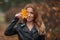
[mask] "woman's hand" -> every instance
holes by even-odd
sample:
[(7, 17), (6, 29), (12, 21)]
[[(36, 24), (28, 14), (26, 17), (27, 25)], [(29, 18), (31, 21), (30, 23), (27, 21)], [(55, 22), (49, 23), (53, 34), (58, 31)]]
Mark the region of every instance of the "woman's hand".
[(22, 18), (22, 14), (20, 13), (19, 13), (15, 15), (15, 17), (21, 19)]
[(21, 23), (23, 22), (22, 15), (22, 13), (19, 13), (15, 15), (16, 19), (17, 17)]

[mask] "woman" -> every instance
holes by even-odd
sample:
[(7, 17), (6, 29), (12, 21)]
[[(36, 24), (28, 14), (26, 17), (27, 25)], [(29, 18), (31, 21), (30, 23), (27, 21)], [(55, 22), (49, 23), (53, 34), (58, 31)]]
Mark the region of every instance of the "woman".
[[(8, 36), (16, 34), (18, 35), (19, 40), (45, 40), (45, 34), (46, 32), (45, 32), (45, 26), (44, 26), (44, 23), (42, 22), (41, 15), (38, 13), (37, 8), (33, 4), (29, 4), (25, 6), (25, 8), (23, 8), (27, 10), (28, 14), (27, 18), (25, 18), (22, 20), (22, 13), (19, 13), (15, 15), (15, 17), (14, 19), (9, 26), (7, 29), (4, 34)], [(18, 21), (18, 19), (20, 21), (22, 20), (22, 23), (19, 22), (16, 27), (14, 27)], [(20, 19), (20, 20), (19, 19)]]

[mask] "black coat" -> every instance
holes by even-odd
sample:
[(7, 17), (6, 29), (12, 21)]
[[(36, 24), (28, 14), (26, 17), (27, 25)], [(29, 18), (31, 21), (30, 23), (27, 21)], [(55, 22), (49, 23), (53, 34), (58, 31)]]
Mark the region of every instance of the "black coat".
[(17, 23), (19, 19), (18, 18), (14, 18), (14, 19), (9, 26), (4, 33), (7, 37), (8, 36), (16, 34), (18, 35), (19, 40), (45, 40), (45, 35), (38, 35), (38, 32), (34, 26), (30, 32), (29, 30), (26, 26), (25, 23), (21, 24), (23, 23), (18, 23), (16, 27), (14, 27), (16, 23)]

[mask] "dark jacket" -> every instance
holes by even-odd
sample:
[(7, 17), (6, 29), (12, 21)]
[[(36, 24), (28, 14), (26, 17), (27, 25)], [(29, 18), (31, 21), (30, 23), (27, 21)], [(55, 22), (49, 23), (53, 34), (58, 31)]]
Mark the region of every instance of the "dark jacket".
[(14, 19), (9, 26), (4, 33), (7, 37), (8, 36), (16, 34), (18, 35), (19, 40), (45, 40), (45, 35), (38, 35), (38, 32), (34, 26), (30, 32), (29, 30), (26, 26), (25, 23), (21, 24), (23, 23), (18, 23), (16, 27), (14, 27), (18, 21), (19, 19), (18, 18), (14, 18)]

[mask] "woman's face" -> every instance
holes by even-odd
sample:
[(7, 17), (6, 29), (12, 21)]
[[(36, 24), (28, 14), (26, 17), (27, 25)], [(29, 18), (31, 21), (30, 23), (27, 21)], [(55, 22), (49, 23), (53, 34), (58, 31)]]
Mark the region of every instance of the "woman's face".
[(28, 13), (27, 22), (33, 21), (34, 17), (33, 10), (30, 6), (29, 8), (27, 8)]

